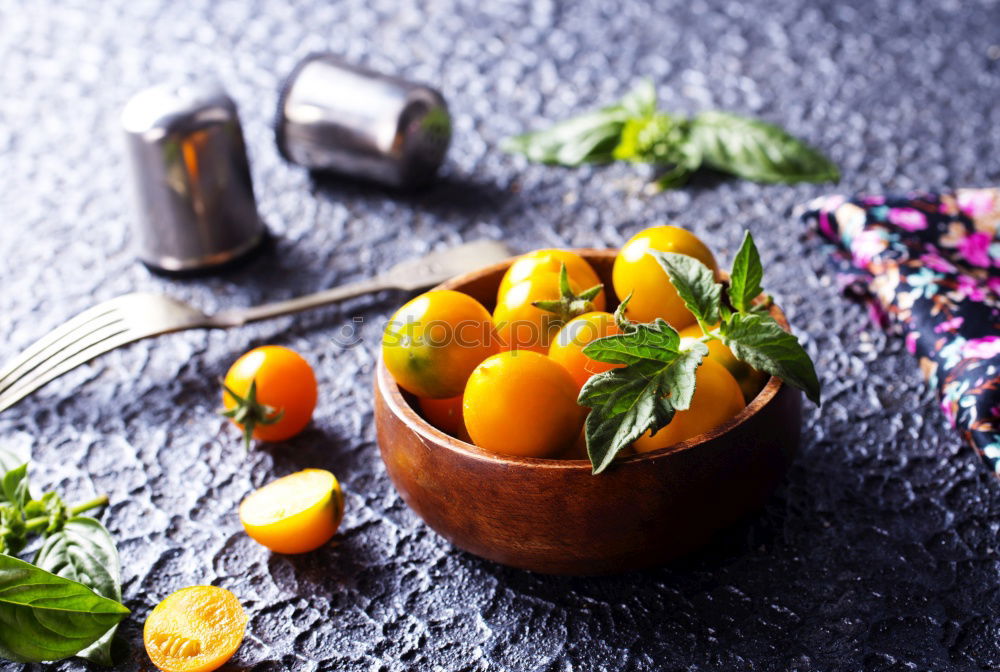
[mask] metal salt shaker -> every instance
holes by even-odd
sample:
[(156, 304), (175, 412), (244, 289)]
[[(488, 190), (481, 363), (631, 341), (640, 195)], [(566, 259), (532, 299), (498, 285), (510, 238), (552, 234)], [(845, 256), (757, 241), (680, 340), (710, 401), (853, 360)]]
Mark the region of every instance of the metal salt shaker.
[(134, 95), (123, 110), (121, 121), (126, 135), (136, 209), (135, 231), (139, 259), (153, 270), (171, 273), (208, 270), (235, 260), (257, 247), (267, 234), (257, 212), (243, 135), (235, 103), (215, 81), (198, 81), (184, 84), (155, 86)]
[(451, 123), (446, 104), (440, 93), (431, 88), (348, 64), (328, 52), (306, 56), (292, 71), (281, 91), (275, 123), (276, 138), (279, 150), (287, 160), (314, 170), (329, 171), (397, 187), (418, 186), (431, 180), (445, 157), (451, 135)]

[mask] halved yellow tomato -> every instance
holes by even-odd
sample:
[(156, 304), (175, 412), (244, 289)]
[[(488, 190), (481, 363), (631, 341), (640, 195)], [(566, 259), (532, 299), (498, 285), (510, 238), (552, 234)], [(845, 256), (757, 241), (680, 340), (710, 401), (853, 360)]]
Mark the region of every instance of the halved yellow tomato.
[(327, 543), (337, 531), (343, 515), (344, 499), (339, 483), (331, 472), (320, 469), (306, 469), (278, 479), (260, 488), (243, 500), (239, 508), (240, 519), (248, 536), (276, 553), (294, 554), (312, 551)]

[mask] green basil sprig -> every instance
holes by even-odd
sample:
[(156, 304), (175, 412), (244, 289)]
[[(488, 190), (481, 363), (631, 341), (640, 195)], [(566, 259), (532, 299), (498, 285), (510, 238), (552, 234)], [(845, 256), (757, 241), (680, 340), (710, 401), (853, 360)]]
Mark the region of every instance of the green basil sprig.
[[(77, 516), (67, 519), (61, 530), (49, 536), (37, 553), (34, 560), (35, 565), (56, 575), (85, 585), (102, 597), (119, 604), (122, 600), (120, 559), (113, 539), (107, 529), (98, 520), (88, 517)], [(118, 625), (114, 625), (92, 644), (74, 654), (102, 665), (112, 666), (111, 644)]]
[(533, 161), (571, 166), (620, 160), (653, 164), (662, 169), (656, 184), (661, 189), (681, 187), (700, 168), (705, 167), (763, 183), (834, 182), (839, 180), (839, 169), (823, 154), (774, 125), (721, 111), (706, 111), (689, 118), (657, 111), (655, 86), (646, 79), (618, 103), (556, 124), (547, 129), (508, 138), (503, 145), (505, 151), (522, 154)]
[(815, 403), (820, 404), (820, 384), (812, 361), (794, 336), (786, 331), (769, 313), (770, 297), (764, 303), (753, 303), (762, 293), (763, 270), (753, 238), (748, 231), (732, 265), (726, 303), (722, 299), (722, 285), (715, 281), (713, 272), (694, 257), (668, 252), (651, 251), (704, 332), (701, 340), (681, 340), (677, 331), (661, 318), (650, 324), (635, 324), (625, 318), (626, 298), (616, 311), (616, 321), (625, 333), (593, 340), (582, 352), (594, 360), (625, 366), (592, 376), (580, 392), (578, 404), (591, 408), (585, 428), (588, 451), (595, 475), (608, 467), (618, 453), (648, 431), (657, 432), (672, 421), (676, 411), (688, 409), (694, 394), (697, 368), (708, 353), (707, 341), (722, 340), (736, 358), (801, 390)]
[[(27, 464), (11, 452), (0, 449), (0, 464), (5, 470), (0, 476), (0, 657), (19, 662), (44, 662), (79, 655), (97, 663), (111, 665), (110, 645), (117, 625), (129, 612), (121, 603), (120, 561), (111, 535), (99, 521), (78, 514), (108, 504), (106, 495), (69, 508), (57, 493), (50, 492), (37, 499), (31, 496), (27, 475)], [(31, 534), (45, 535), (32, 565), (13, 556), (23, 550)]]

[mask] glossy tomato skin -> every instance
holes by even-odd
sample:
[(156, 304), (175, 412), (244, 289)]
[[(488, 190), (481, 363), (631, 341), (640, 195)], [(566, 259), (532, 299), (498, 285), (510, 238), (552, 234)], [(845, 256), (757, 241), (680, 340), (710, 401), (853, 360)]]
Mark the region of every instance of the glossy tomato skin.
[[(566, 265), (568, 278), (583, 291), (600, 284), (599, 276), (590, 264), (579, 255), (569, 250), (553, 249), (540, 249), (520, 256), (511, 265), (502, 278), (498, 291), (498, 303), (511, 287), (528, 279), (532, 276), (541, 273), (559, 273), (563, 264)], [(606, 306), (606, 292), (602, 291), (593, 301), (596, 310), (603, 311)]]
[(433, 426), (451, 436), (465, 441), (469, 441), (468, 433), (465, 428), (463, 416), (463, 395), (443, 399), (421, 398), (417, 399), (418, 406), (424, 418)]
[(574, 380), (579, 391), (592, 375), (623, 366), (593, 360), (582, 353), (585, 346), (599, 338), (620, 334), (621, 330), (617, 327), (613, 314), (595, 311), (581, 315), (567, 322), (558, 332), (549, 347), (548, 356), (564, 367)]
[(696, 389), (689, 410), (675, 412), (672, 422), (652, 436), (647, 432), (634, 442), (633, 446), (636, 452), (648, 452), (673, 445), (713, 429), (738, 414), (745, 406), (742, 392), (738, 384), (724, 367), (709, 357), (705, 357), (696, 373)]
[(400, 308), (388, 323), (383, 335), (382, 348), (383, 361), (397, 383), (404, 389), (419, 397), (432, 398), (448, 398), (462, 394), (468, 376), (479, 363), (500, 350), (489, 312), (471, 296), (452, 290), (433, 290), (415, 298)]
[[(502, 350), (528, 350), (545, 354), (554, 336), (563, 324), (559, 316), (554, 313), (540, 309), (531, 304), (536, 301), (552, 300), (560, 298), (560, 272), (545, 271), (535, 273), (523, 281), (511, 286), (500, 298), (493, 314), (493, 319)], [(576, 294), (586, 289), (570, 277), (570, 287)]]
[(521, 350), (497, 354), (484, 361), (470, 377), (463, 399), (463, 413), (466, 427), (475, 445), (495, 453), (526, 457), (549, 457), (559, 454), (577, 439), (585, 416), (585, 410), (576, 403), (576, 384), (564, 368), (546, 356), (530, 351)]
[(215, 586), (191, 586), (174, 592), (157, 605), (149, 614), (143, 628), (143, 639), (146, 651), (154, 665), (163, 672), (211, 672), (222, 666), (235, 654), (244, 637), (247, 616), (237, 598), (227, 589)]
[[(317, 401), (317, 382), (311, 366), (297, 352), (282, 346), (268, 345), (251, 350), (241, 357), (231, 366), (224, 380), (226, 386), (242, 397), (248, 394), (251, 383), (256, 381), (256, 398), (258, 402), (283, 413), (282, 419), (273, 424), (259, 424), (254, 428), (253, 437), (263, 441), (281, 441), (299, 434), (310, 421)], [(223, 404), (226, 410), (236, 407), (236, 401), (227, 393), (223, 391)]]
[(319, 469), (306, 469), (275, 480), (259, 489), (244, 499), (239, 508), (240, 520), (249, 537), (276, 553), (295, 554), (310, 552), (326, 544), (335, 534), (342, 519), (344, 508), (344, 497), (339, 483), (331, 472)]
[[(739, 385), (748, 404), (760, 391), (767, 382), (768, 376), (736, 358), (728, 347), (720, 340), (714, 339), (706, 343), (709, 349), (709, 357), (721, 364), (727, 369)], [(699, 325), (694, 324), (680, 331), (681, 338), (701, 338), (703, 333)]]
[(636, 322), (647, 323), (661, 317), (678, 331), (695, 321), (694, 316), (687, 310), (665, 272), (648, 252), (654, 250), (684, 254), (694, 257), (717, 273), (718, 267), (711, 251), (693, 234), (682, 228), (671, 226), (658, 226), (641, 231), (630, 239), (620, 250), (613, 267), (612, 280), (616, 295), (623, 300), (631, 293), (632, 297), (627, 307), (627, 317)]

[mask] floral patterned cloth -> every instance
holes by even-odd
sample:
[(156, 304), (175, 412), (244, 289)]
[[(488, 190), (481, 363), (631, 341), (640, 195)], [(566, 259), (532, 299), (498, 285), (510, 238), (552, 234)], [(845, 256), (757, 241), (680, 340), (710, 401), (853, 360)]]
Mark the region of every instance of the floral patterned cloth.
[(832, 260), (845, 293), (868, 300), (875, 318), (883, 327), (900, 329), (905, 336), (907, 349), (919, 359), (921, 371), (937, 393), (944, 414), (996, 474), (1000, 476), (1000, 240), (997, 235), (1000, 224), (1000, 188), (960, 189), (952, 193), (907, 195), (902, 197), (864, 196), (848, 199), (841, 196), (822, 197), (809, 204), (802, 218), (832, 244)]

